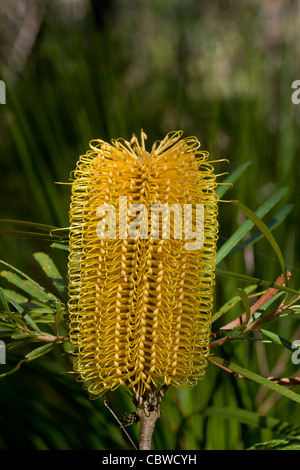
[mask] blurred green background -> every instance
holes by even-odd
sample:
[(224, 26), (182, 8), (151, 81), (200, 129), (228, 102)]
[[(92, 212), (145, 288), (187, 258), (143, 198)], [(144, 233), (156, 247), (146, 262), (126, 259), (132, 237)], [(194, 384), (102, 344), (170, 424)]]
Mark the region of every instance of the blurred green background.
[[(68, 227), (70, 186), (57, 184), (67, 182), (80, 154), (85, 153), (92, 139), (129, 138), (143, 128), (150, 144), (172, 130), (182, 129), (185, 136), (196, 135), (212, 160), (229, 159), (214, 164), (217, 174), (231, 173), (243, 163), (250, 162), (248, 169), (226, 195), (228, 199), (236, 198), (254, 211), (279, 188), (288, 187), (281, 204), (290, 203), (295, 206), (274, 233), (292, 275), (290, 286), (299, 287), (299, 248), (300, 107), (291, 103), (292, 82), (300, 77), (300, 3), (292, 0), (184, 0), (105, 0), (2, 0), (0, 6), (0, 79), (5, 81), (7, 90), (6, 105), (0, 105), (1, 218), (28, 220), (63, 227)], [(132, 447), (101, 400), (91, 402), (72, 375), (56, 373), (69, 370), (70, 362), (58, 352), (36, 365), (26, 365), (21, 371), (0, 381), (0, 448), (111, 449)], [(164, 400), (161, 419), (157, 425), (153, 445), (158, 449), (240, 449), (270, 436), (268, 432), (217, 416), (204, 417), (200, 412), (208, 407), (243, 408), (268, 413), (293, 423), (300, 414), (297, 406), (273, 395), (269, 396), (250, 383), (243, 383), (210, 365), (206, 379), (191, 392), (170, 390)], [(45, 282), (32, 255), (41, 250), (51, 255), (64, 277), (67, 273), (67, 252), (50, 248), (49, 243), (6, 235), (0, 237), (0, 258), (24, 271), (36, 279)], [(281, 274), (278, 262), (266, 241), (262, 240), (256, 246), (226, 258), (220, 267), (274, 281)], [(230, 344), (225, 352), (248, 367), (262, 367), (261, 373), (269, 373), (279, 364), (276, 352), (269, 354), (265, 362), (258, 362), (251, 346), (233, 350)], [(220, 203), (220, 247), (243, 221), (240, 214), (229, 204)], [(216, 309), (235, 294), (236, 281), (217, 278)], [(118, 391), (109, 398), (110, 405), (119, 417), (131, 410), (127, 395)], [(296, 333), (297, 322), (287, 322), (278, 328), (290, 338)], [(286, 373), (296, 373), (295, 368), (287, 358), (282, 367)], [(12, 224), (2, 224), (2, 228), (14, 228)], [(136, 437), (136, 430), (130, 427), (129, 432)]]

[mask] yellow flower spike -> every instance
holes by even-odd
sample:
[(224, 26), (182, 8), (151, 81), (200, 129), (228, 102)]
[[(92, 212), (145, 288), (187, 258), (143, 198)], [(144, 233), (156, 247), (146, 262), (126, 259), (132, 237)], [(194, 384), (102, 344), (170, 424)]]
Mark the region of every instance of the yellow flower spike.
[(192, 387), (204, 373), (209, 352), (210, 327), (214, 282), (214, 264), (217, 236), (217, 210), (216, 179), (211, 165), (207, 163), (208, 153), (199, 150), (200, 145), (195, 137), (181, 139), (182, 132), (171, 132), (161, 141), (154, 144), (149, 154), (146, 149), (146, 134), (141, 131), (141, 145), (135, 135), (130, 141), (115, 140), (110, 144), (98, 139), (90, 143), (90, 151), (80, 157), (74, 173), (70, 212), (69, 300), (70, 320), (70, 338), (76, 350), (74, 368), (92, 394), (99, 395), (125, 384), (136, 394), (142, 395), (153, 386), (170, 385)]

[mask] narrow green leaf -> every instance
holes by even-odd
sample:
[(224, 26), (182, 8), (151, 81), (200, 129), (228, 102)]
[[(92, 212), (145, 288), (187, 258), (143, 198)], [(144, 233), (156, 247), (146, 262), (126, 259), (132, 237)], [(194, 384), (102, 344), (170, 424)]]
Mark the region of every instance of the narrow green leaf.
[(242, 164), (227, 177), (226, 177), (222, 183), (222, 184), (217, 187), (216, 191), (220, 198), (224, 196), (224, 195), (230, 188), (233, 183), (244, 173), (251, 163), (252, 162), (247, 162), (243, 164)]
[(287, 340), (275, 333), (264, 329), (260, 329), (260, 330), (262, 333), (263, 334), (269, 338), (275, 343), (282, 345), (286, 348), (291, 351), (294, 351), (295, 349), (290, 341)]
[(4, 223), (8, 224), (19, 225), (27, 226), (36, 229), (43, 230), (47, 232), (49, 232), (52, 230), (57, 229), (57, 227), (50, 225), (43, 224), (30, 221), (19, 220), (15, 219), (0, 219), (0, 223)]
[(21, 295), (16, 292), (9, 289), (3, 289), (3, 291), (7, 300), (14, 308), (17, 312), (22, 313), (24, 312), (24, 309), (22, 305), (19, 304), (24, 303), (28, 302), (27, 301), (27, 298)]
[(1, 374), (0, 373), (0, 378), (5, 377), (12, 374), (20, 369), (21, 366), (46, 354), (51, 351), (53, 347), (53, 343), (50, 343), (37, 348), (33, 350), (25, 356), (25, 358), (21, 360), (17, 363), (15, 367), (14, 367), (8, 371)]
[(279, 436), (285, 436), (283, 437), (291, 436), (300, 435), (300, 427), (280, 420), (276, 418), (262, 415), (256, 412), (238, 408), (228, 408), (210, 407), (200, 413), (209, 416), (217, 416), (221, 418), (229, 419), (233, 419), (250, 426), (257, 427), (264, 429), (269, 429), (273, 432)]
[(300, 295), (300, 291), (295, 290), (291, 288), (285, 287), (287, 286), (276, 285), (276, 284), (269, 281), (264, 280), (260, 278), (256, 278), (251, 276), (239, 273), (232, 272), (227, 270), (223, 270), (218, 268), (215, 271), (216, 275), (220, 275), (221, 276), (239, 280), (245, 282), (252, 283), (250, 284), (256, 283), (263, 286), (278, 288), (279, 291), (282, 291), (297, 295), (298, 296)]
[(20, 289), (25, 292), (29, 294), (34, 298), (38, 300), (47, 302), (52, 301), (56, 301), (58, 300), (53, 294), (48, 292), (37, 283), (27, 279), (25, 280), (20, 277), (16, 274), (9, 271), (2, 271), (0, 274), (3, 277), (9, 282), (13, 284)]
[(64, 281), (53, 261), (46, 253), (39, 252), (34, 254), (34, 257), (39, 264), (58, 292), (62, 297), (63, 300), (66, 300), (67, 296), (66, 291), (66, 286)]
[(0, 264), (1, 264), (9, 268), (15, 272), (15, 273), (19, 274), (22, 278), (26, 279), (39, 288), (41, 288), (41, 286), (35, 281), (27, 275), (18, 269), (6, 262), (0, 259)]
[[(254, 226), (254, 222), (251, 220), (246, 220), (235, 232), (227, 241), (218, 251), (215, 260), (217, 266), (231, 251), (250, 230)], [(276, 203), (280, 201), (287, 192), (287, 188), (281, 188), (268, 199), (255, 213), (258, 218), (262, 218), (264, 216), (273, 208)]]
[(38, 332), (41, 333), (41, 331), (29, 314), (26, 314), (25, 313), (24, 318), (29, 325), (33, 330)]
[(246, 315), (246, 322), (248, 322), (250, 318), (250, 302), (247, 294), (245, 290), (240, 288), (238, 288), (237, 291), (242, 301)]
[(0, 287), (0, 299), (3, 305), (4, 309), (5, 312), (9, 314), (11, 313), (11, 311), (5, 294), (4, 290)]
[[(279, 210), (276, 215), (272, 218), (272, 220), (266, 224), (266, 225), (269, 230), (273, 230), (280, 225), (280, 224), (288, 214), (292, 210), (293, 206), (292, 204), (288, 204)], [(258, 231), (251, 237), (246, 240), (245, 241), (234, 248), (227, 255), (231, 255), (235, 253), (244, 249), (245, 247), (250, 246), (262, 239), (265, 235), (260, 231)]]
[(57, 309), (57, 312), (55, 318), (55, 328), (56, 334), (58, 337), (58, 331), (59, 325), (64, 313), (64, 309), (60, 307), (60, 308)]
[(3, 326), (4, 327), (0, 327), (0, 335), (1, 337), (6, 336), (10, 336), (11, 334), (14, 330), (14, 328), (10, 327), (10, 329), (7, 325), (7, 327)]
[[(11, 333), (11, 338), (17, 340), (26, 340), (26, 344), (29, 340), (30, 342), (34, 336), (35, 335), (32, 335), (24, 333), (13, 333), (12, 335)], [(22, 344), (23, 346), (23, 343)]]
[(261, 385), (285, 397), (298, 403), (300, 403), (300, 395), (296, 393), (291, 390), (284, 387), (255, 373), (237, 365), (229, 361), (219, 357), (212, 356), (208, 359), (213, 363), (225, 367), (233, 372)]
[[(242, 300), (241, 299), (239, 295), (234, 297), (227, 302), (216, 312), (211, 316), (211, 318), (210, 322), (212, 323), (218, 319), (227, 312), (238, 303)], [(257, 283), (253, 285), (248, 286), (243, 290), (248, 294), (249, 294), (254, 290), (257, 288)]]
[(248, 218), (252, 220), (265, 236), (271, 245), (277, 257), (281, 267), (282, 273), (284, 277), (285, 281), (285, 285), (287, 285), (288, 279), (287, 281), (285, 262), (283, 256), (279, 247), (273, 235), (262, 220), (254, 213), (247, 207), (243, 204), (237, 201), (232, 201), (232, 203), (238, 207)]
[(54, 243), (50, 245), (53, 248), (61, 249), (62, 250), (69, 251), (69, 245), (66, 244), (66, 245), (59, 243)]
[(26, 324), (23, 319), (23, 317), (18, 313), (11, 312), (7, 313), (7, 321), (11, 324), (17, 325), (19, 327), (23, 329), (26, 329)]
[(58, 235), (54, 235), (36, 232), (23, 231), (19, 230), (7, 230), (1, 229), (0, 232), (2, 234), (10, 235), (14, 235), (23, 238), (36, 238), (42, 240), (49, 241), (58, 240), (56, 241), (61, 241), (64, 237)]
[(51, 351), (53, 347), (53, 344), (51, 343), (36, 348), (27, 354), (25, 356), (26, 359), (31, 359), (29, 360), (35, 359), (44, 355)]
[(269, 441), (258, 443), (254, 445), (247, 449), (248, 450), (300, 450), (300, 436), (298, 437), (294, 437), (288, 438), (290, 437), (280, 439), (276, 439)]

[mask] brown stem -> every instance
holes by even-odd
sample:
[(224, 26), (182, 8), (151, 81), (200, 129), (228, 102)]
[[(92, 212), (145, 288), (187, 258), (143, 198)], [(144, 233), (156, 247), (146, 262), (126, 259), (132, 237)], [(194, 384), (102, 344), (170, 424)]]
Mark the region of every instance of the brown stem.
[(154, 432), (155, 424), (160, 415), (159, 407), (159, 408), (147, 413), (143, 408), (137, 409), (137, 414), (139, 417), (140, 422), (139, 445), (139, 450), (151, 450), (151, 444), (153, 432)]
[(136, 395), (135, 399), (136, 407), (136, 415), (140, 421), (139, 444), (139, 450), (151, 450), (151, 446), (152, 438), (156, 422), (160, 416), (160, 406), (161, 400), (167, 390), (167, 386), (163, 386), (159, 391), (153, 388), (142, 395)]
[[(274, 287), (270, 287), (262, 296), (251, 308), (250, 313), (250, 317), (269, 300), (278, 292), (278, 288)], [(218, 335), (224, 331), (231, 331), (233, 328), (241, 326), (248, 320), (245, 312), (241, 316), (224, 326), (219, 329)], [(256, 328), (262, 323), (273, 316), (278, 312), (278, 308), (270, 314), (255, 321), (251, 324), (244, 327), (243, 332), (251, 331)], [(225, 343), (232, 340), (231, 336), (229, 335), (214, 341), (210, 344), (211, 349), (221, 346)], [(276, 280), (275, 285), (285, 285), (284, 276), (282, 275)], [(289, 279), (292, 273), (287, 272), (286, 275), (287, 279)]]

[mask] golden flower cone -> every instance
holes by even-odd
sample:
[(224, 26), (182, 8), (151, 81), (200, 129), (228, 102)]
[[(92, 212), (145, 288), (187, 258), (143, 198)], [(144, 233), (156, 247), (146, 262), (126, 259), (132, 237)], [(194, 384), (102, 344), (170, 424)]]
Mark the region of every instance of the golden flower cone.
[[(70, 319), (70, 338), (76, 352), (74, 367), (90, 392), (98, 395), (126, 384), (133, 392), (141, 395), (150, 387), (162, 385), (193, 386), (205, 372), (210, 339), (210, 317), (213, 303), (214, 269), (217, 235), (217, 208), (216, 181), (212, 166), (207, 161), (209, 153), (199, 150), (200, 145), (195, 137), (181, 139), (182, 132), (172, 132), (161, 141), (154, 144), (150, 153), (146, 152), (145, 141), (147, 137), (142, 130), (140, 143), (134, 135), (130, 142), (118, 140), (110, 144), (101, 140), (91, 141), (91, 149), (79, 159), (74, 173), (70, 212), (69, 301)], [(180, 211), (185, 205), (196, 208), (196, 204), (204, 206), (204, 222), (202, 226), (203, 248), (191, 249), (185, 232), (181, 238), (172, 212), (170, 219), (150, 213), (152, 207), (176, 207)], [(120, 213), (120, 199), (132, 208), (142, 204), (145, 210), (140, 213), (140, 224), (135, 223), (138, 213)], [(99, 208), (114, 208), (111, 218), (102, 219), (105, 211)], [(160, 238), (153, 237), (153, 227), (160, 231)], [(192, 226), (195, 227), (196, 215), (192, 210)], [(116, 230), (112, 230), (109, 222), (115, 222)], [(142, 229), (148, 231), (148, 236), (142, 236)], [(136, 236), (129, 237), (128, 232)]]

